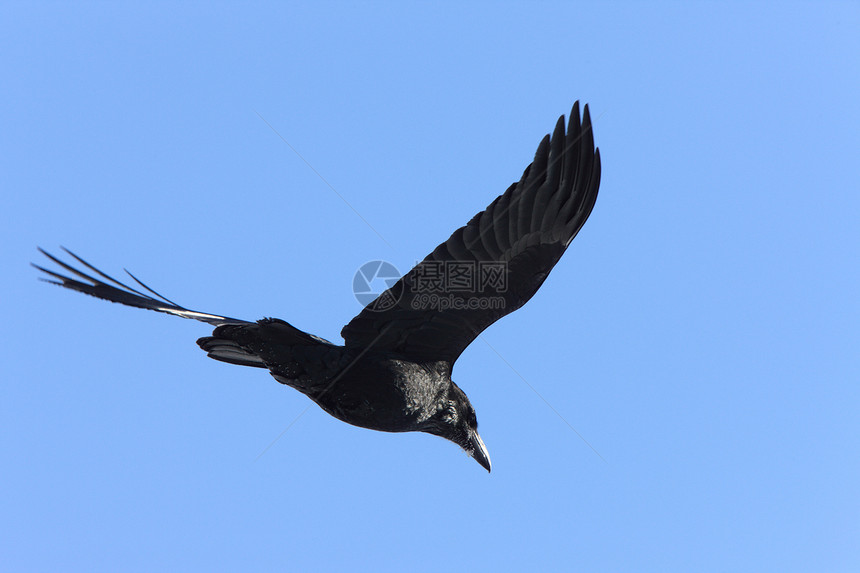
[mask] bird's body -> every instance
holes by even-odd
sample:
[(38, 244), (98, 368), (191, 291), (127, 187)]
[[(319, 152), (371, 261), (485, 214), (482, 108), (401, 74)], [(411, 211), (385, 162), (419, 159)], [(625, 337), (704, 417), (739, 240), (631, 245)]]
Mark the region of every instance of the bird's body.
[(217, 328), (212, 336), (199, 339), (198, 344), (214, 358), (227, 362), (242, 364), (247, 352), (261, 360), (260, 366), (268, 369), (276, 380), (305, 394), (331, 415), (353, 425), (382, 431), (399, 432), (420, 430), (447, 398), (451, 369), (445, 361), (418, 363), (392, 352), (349, 348), (307, 335), (280, 319), (264, 319), (256, 323), (223, 325)]
[[(594, 147), (587, 105), (580, 124), (578, 102), (573, 108), (567, 133), (561, 117), (551, 138), (546, 135), (521, 180), (505, 192), (348, 323), (343, 329), (344, 347), (298, 329), (278, 318), (252, 322), (189, 310), (166, 299), (133, 277), (147, 293), (119, 282), (72, 253), (68, 253), (89, 271), (85, 272), (41, 251), (77, 279), (34, 265), (53, 278), (50, 282), (110, 301), (198, 320), (216, 326), (212, 335), (198, 340), (199, 346), (215, 359), (234, 364), (268, 369), (275, 379), (302, 392), (333, 417), (356, 426), (387, 432), (421, 431), (441, 436), (458, 444), (489, 471), (491, 467), (488, 453), (478, 433), (475, 411), (466, 395), (451, 379), (453, 366), (462, 351), (491, 323), (521, 307), (533, 296), (591, 213), (599, 189), (600, 169), (599, 153)], [(441, 295), (448, 303), (438, 304)]]

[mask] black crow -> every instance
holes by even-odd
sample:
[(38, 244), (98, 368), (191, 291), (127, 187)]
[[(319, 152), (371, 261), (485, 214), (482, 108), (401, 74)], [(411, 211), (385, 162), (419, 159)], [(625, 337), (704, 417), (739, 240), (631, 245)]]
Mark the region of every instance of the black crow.
[(525, 304), (536, 292), (592, 212), (598, 192), (600, 176), (600, 153), (594, 146), (588, 105), (580, 121), (578, 101), (573, 107), (566, 133), (563, 115), (552, 133), (541, 140), (533, 160), (520, 179), (357, 315), (342, 329), (343, 347), (300, 330), (282, 320), (270, 318), (252, 322), (189, 310), (158, 294), (129, 273), (142, 291), (117, 281), (67, 250), (81, 268), (76, 268), (40, 249), (48, 258), (65, 270), (69, 276), (34, 265), (52, 278), (46, 281), (106, 300), (201, 321), (216, 326), (211, 336), (200, 338), (198, 344), (211, 358), (234, 364), (268, 369), (276, 380), (302, 392), (335, 418), (357, 426), (388, 432), (421, 431), (441, 436), (457, 444), (490, 472), (490, 456), (478, 433), (475, 411), (465, 393), (451, 379), (453, 365), (465, 348), (489, 325)]

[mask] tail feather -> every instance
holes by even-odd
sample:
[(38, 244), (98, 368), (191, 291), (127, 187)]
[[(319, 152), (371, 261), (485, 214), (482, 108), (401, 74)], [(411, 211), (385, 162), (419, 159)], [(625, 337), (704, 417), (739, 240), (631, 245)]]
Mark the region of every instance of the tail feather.
[(267, 368), (280, 375), (279, 381), (286, 379), (294, 381), (318, 371), (339, 368), (340, 353), (341, 347), (314, 335), (301, 331), (285, 321), (273, 318), (265, 318), (254, 323), (240, 324), (227, 324), (217, 327), (211, 336), (201, 338), (196, 342), (213, 359), (239, 365)]
[(211, 336), (198, 339), (197, 343), (207, 354), (211, 358), (224, 362), (237, 365), (263, 368), (267, 368), (267, 366), (261, 357), (245, 349), (237, 341)]

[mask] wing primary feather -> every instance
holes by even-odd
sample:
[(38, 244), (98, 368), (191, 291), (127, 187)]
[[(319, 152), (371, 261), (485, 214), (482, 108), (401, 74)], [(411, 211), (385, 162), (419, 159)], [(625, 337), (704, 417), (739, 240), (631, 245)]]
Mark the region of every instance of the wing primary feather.
[(537, 150), (530, 174), (524, 186), (511, 202), (511, 207), (515, 210), (512, 218), (515, 222), (513, 237), (523, 237), (531, 231), (532, 214), (534, 205), (534, 198), (546, 178), (548, 161), (551, 156), (550, 148), (551, 144), (550, 137), (547, 133), (542, 140)]
[[(103, 278), (125, 289), (145, 298), (152, 298), (147, 295), (117, 280), (98, 269), (65, 247), (61, 247), (65, 252), (74, 258), (80, 263), (94, 272)], [(40, 251), (54, 261), (70, 271), (88, 280), (96, 282), (101, 282), (60, 261), (40, 248)]]
[[(100, 284), (107, 286), (101, 281), (60, 260), (54, 256), (39, 247), (37, 247), (40, 252), (54, 262), (66, 270), (75, 275), (91, 282), (96, 285)], [(108, 280), (134, 293), (147, 299), (152, 298), (133, 289), (95, 269), (90, 265), (70, 252), (69, 253), (87, 267), (92, 269), (98, 274)], [(64, 281), (71, 280), (80, 285), (86, 286), (85, 284), (65, 276), (54, 273), (49, 273)]]
[(488, 255), (488, 260), (498, 260), (504, 250), (499, 247), (497, 242), (495, 233), (487, 232), (489, 226), (491, 227), (499, 214), (497, 207), (499, 203), (499, 196), (488, 207), (477, 222), (475, 228), (477, 236), (473, 238), (473, 243), (468, 243), (470, 247), (477, 241), (480, 241)]
[(109, 284), (66, 263), (42, 249), (37, 248), (42, 254), (73, 276), (67, 276), (33, 263), (31, 265), (45, 274), (59, 280), (41, 279), (47, 282), (105, 300), (133, 307), (146, 309), (204, 322), (217, 326), (227, 324), (249, 324), (247, 321), (191, 310), (174, 303), (145, 284), (127, 271), (128, 275), (143, 288), (151, 293), (154, 297), (121, 282), (101, 271), (67, 249), (63, 249), (84, 267), (113, 284)]
[(127, 269), (123, 269), (130, 277), (142, 287), (154, 295), (162, 300), (167, 302), (175, 306), (182, 308), (181, 306), (164, 296), (154, 290), (148, 286), (140, 280), (129, 271)]

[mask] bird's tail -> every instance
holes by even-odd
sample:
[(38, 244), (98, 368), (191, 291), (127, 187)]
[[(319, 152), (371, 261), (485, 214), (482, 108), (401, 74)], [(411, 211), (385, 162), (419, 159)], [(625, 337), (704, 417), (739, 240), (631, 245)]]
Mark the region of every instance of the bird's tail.
[(207, 354), (211, 358), (224, 362), (237, 365), (264, 368), (268, 368), (263, 358), (252, 351), (245, 347), (232, 336), (233, 332), (225, 332), (223, 327), (217, 327), (212, 336), (199, 338), (197, 343)]
[(211, 358), (225, 362), (246, 366), (269, 368), (280, 373), (284, 378), (295, 379), (313, 369), (313, 365), (317, 365), (321, 368), (327, 367), (326, 362), (336, 360), (340, 357), (337, 346), (322, 338), (305, 332), (280, 319), (266, 318), (255, 323), (235, 324), (225, 324), (217, 327), (211, 336), (201, 338), (196, 342)]

